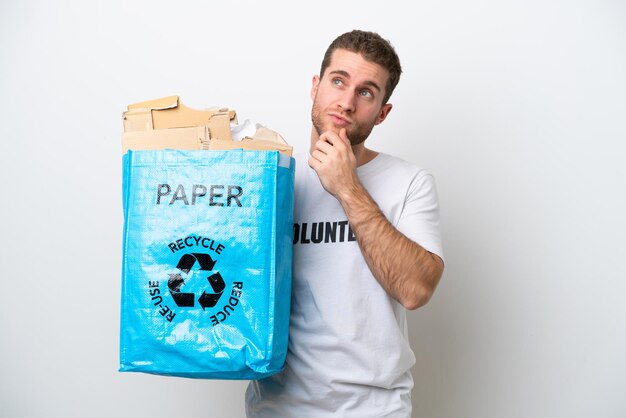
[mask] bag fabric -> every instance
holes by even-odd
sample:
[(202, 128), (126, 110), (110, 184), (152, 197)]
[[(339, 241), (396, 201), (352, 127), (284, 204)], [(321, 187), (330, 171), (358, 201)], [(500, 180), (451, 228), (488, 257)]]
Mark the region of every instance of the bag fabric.
[(287, 350), (290, 306), (293, 214), (294, 159), (275, 151), (185, 151), (179, 150), (129, 151), (123, 156), (123, 196), (124, 218), (120, 345), (120, 371), (200, 378), (231, 379), (257, 379), (269, 376), (282, 370)]

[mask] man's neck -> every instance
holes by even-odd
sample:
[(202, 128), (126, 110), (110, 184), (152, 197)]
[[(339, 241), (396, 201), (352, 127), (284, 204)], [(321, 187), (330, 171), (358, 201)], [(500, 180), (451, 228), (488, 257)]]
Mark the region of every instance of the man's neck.
[(355, 155), (357, 162), (357, 167), (365, 164), (369, 162), (375, 158), (379, 154), (377, 152), (365, 147), (364, 143), (362, 143), (351, 147)]

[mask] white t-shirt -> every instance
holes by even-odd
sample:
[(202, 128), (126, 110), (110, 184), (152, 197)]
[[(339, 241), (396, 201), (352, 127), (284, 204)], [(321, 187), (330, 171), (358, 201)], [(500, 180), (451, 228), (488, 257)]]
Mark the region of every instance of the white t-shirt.
[[(405, 310), (401, 304), (389, 296), (370, 272), (347, 221), (347, 217), (336, 199), (324, 190), (316, 173), (308, 165), (308, 154), (301, 154), (296, 156), (292, 302), (290, 322), (290, 338), (285, 370), (264, 380), (251, 382), (246, 393), (246, 408), (248, 417), (289, 418), (358, 417), (409, 417), (411, 413), (410, 391), (413, 385), (410, 369), (416, 361), (409, 344)], [(397, 229), (429, 251), (443, 257), (440, 232), (437, 194), (433, 177), (423, 169), (392, 156), (381, 153), (371, 161), (357, 168), (360, 180), (388, 219)]]

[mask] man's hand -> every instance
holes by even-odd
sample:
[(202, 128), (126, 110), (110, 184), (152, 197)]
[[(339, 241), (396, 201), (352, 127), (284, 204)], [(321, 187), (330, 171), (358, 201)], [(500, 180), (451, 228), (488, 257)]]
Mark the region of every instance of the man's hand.
[(353, 191), (360, 186), (356, 171), (357, 163), (350, 141), (346, 134), (346, 128), (341, 128), (338, 134), (331, 131), (324, 132), (312, 148), (309, 164), (316, 172), (325, 190), (341, 201), (344, 195)]

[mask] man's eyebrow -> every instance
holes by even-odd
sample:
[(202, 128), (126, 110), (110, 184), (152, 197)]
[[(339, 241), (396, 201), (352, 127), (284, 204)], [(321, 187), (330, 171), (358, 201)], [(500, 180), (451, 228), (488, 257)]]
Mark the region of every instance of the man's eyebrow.
[[(329, 75), (340, 75), (348, 79), (350, 79), (350, 75), (347, 71), (341, 70), (333, 70), (329, 72)], [(362, 83), (365, 85), (373, 88), (379, 91), (382, 91), (381, 87), (375, 82), (370, 80), (366, 80)]]
[(347, 78), (350, 78), (350, 74), (346, 71), (342, 70), (332, 70), (328, 73), (331, 74), (335, 74), (343, 76)]

